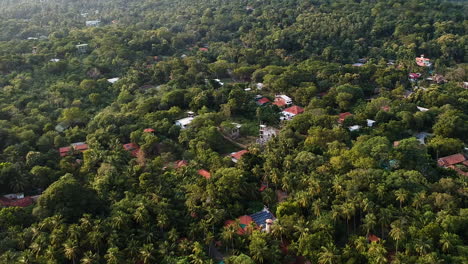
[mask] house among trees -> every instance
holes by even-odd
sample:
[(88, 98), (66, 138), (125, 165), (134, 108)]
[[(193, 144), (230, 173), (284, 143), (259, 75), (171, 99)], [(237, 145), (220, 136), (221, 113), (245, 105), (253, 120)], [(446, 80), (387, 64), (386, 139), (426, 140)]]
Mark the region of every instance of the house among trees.
[(156, 131), (152, 128), (147, 128), (142, 131), (145, 133), (153, 133)]
[(88, 49), (88, 44), (79, 44), (77, 45), (76, 46), (76, 47), (79, 53), (86, 53)]
[(23, 193), (19, 193), (17, 194), (11, 194), (3, 195), (0, 199), (0, 207), (26, 207), (31, 205), (41, 196), (39, 195), (33, 196), (29, 196), (25, 197)]
[(175, 125), (179, 126), (182, 129), (186, 129), (188, 126), (193, 120), (195, 116), (195, 113), (191, 111), (189, 111), (187, 112), (187, 116), (188, 117), (177, 120), (176, 119)]
[(197, 173), (201, 176), (203, 176), (206, 180), (207, 178), (207, 180), (211, 178), (211, 173), (206, 170), (202, 169), (198, 170)]
[(79, 152), (81, 152), (81, 153), (87, 150), (88, 150), (88, 145), (84, 142), (79, 142), (75, 143), (72, 143), (70, 146), (66, 147), (59, 148), (59, 153), (61, 157), (63, 157), (75, 154)]
[(177, 169), (184, 167), (188, 165), (188, 162), (185, 160), (178, 160), (174, 162), (174, 168)]
[(421, 74), (419, 73), (410, 73), (408, 76), (409, 80), (413, 82), (417, 81), (421, 76)]
[(101, 21), (99, 20), (89, 20), (91, 21), (86, 21), (85, 23), (87, 27), (94, 27), (99, 25)]
[(433, 64), (430, 61), (430, 59), (424, 57), (424, 55), (420, 55), (422, 56), (418, 57), (415, 59), (418, 66), (427, 67), (429, 67)]
[(139, 146), (137, 144), (133, 143), (126, 143), (128, 144), (124, 144), (123, 147), (125, 150), (130, 152), (133, 157), (136, 157), (138, 154), (140, 150)]
[(375, 235), (370, 233), (369, 235), (368, 233), (367, 240), (371, 243), (376, 243), (380, 241), (380, 238), (379, 237)]
[(417, 109), (422, 112), (425, 112), (429, 110), (428, 108), (424, 108), (424, 107), (417, 106)]
[(108, 82), (113, 84), (119, 80), (121, 78), (116, 77), (114, 78), (107, 79)]
[(295, 105), (290, 107), (289, 107), (283, 110), (282, 113), (281, 120), (290, 120), (295, 116), (304, 112), (304, 109), (301, 107)]
[(456, 171), (460, 174), (466, 176), (468, 176), (468, 160), (464, 154), (460, 153), (459, 153), (457, 154), (456, 154), (440, 158), (439, 158), (437, 162), (440, 167), (448, 168), (452, 169)]
[(353, 115), (349, 112), (343, 112), (345, 113), (340, 113), (339, 116), (338, 123), (342, 124), (346, 118), (351, 116)]
[(231, 153), (230, 155), (231, 159), (234, 163), (237, 163), (242, 157), (244, 155), (250, 151), (247, 150), (242, 150), (240, 151)]
[(268, 98), (265, 97), (261, 97), (261, 98), (257, 100), (256, 104), (260, 106), (264, 105), (271, 102)]
[(427, 144), (426, 143), (426, 138), (430, 136), (432, 136), (432, 134), (425, 132), (419, 132), (421, 133), (417, 133), (415, 136), (419, 142), (423, 145)]
[(373, 127), (373, 125), (377, 122), (375, 120), (367, 119), (367, 126), (369, 127)]
[(240, 137), (240, 128), (243, 126), (240, 124), (236, 123), (232, 122), (232, 123), (227, 122), (223, 122), (221, 125), (223, 133), (227, 135), (229, 137), (233, 139)]
[(181, 118), (183, 119), (176, 120), (175, 124), (180, 127), (182, 128), (180, 129), (186, 129), (193, 120), (195, 118), (191, 117), (187, 117), (185, 118)]
[[(238, 217), (239, 228), (237, 230), (237, 234), (241, 235), (245, 234), (249, 232), (248, 228), (254, 223), (257, 228), (265, 232), (270, 232), (272, 225), (276, 219), (273, 214), (269, 211), (267, 207), (264, 207), (264, 209), (258, 212), (254, 213), (250, 215), (245, 215)], [(232, 225), (236, 224), (236, 220), (228, 220), (224, 222), (226, 227)]]
[(354, 126), (351, 126), (348, 128), (350, 132), (352, 132), (360, 130), (361, 126), (357, 125), (352, 125)]
[(260, 144), (264, 144), (274, 137), (279, 133), (279, 130), (275, 128), (268, 126), (264, 125), (260, 125), (259, 134), (259, 139), (256, 141)]
[(276, 105), (281, 108), (289, 106), (293, 104), (293, 102), (291, 98), (285, 95), (276, 95), (274, 100), (273, 104)]

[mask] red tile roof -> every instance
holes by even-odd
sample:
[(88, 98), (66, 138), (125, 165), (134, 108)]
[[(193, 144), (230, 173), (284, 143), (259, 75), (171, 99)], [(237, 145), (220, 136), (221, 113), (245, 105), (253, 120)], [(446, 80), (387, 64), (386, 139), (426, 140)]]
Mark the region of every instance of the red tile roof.
[(206, 179), (210, 179), (211, 177), (211, 176), (210, 172), (207, 171), (203, 169), (199, 170), (198, 169), (198, 174), (202, 176)]
[(262, 105), (267, 103), (271, 101), (268, 99), (269, 98), (263, 97), (257, 101), (257, 104)]
[(133, 143), (126, 143), (128, 144), (124, 144), (123, 147), (125, 150), (130, 151), (132, 156), (136, 157), (138, 153), (140, 150), (139, 146), (137, 144)]
[(231, 154), (230, 156), (235, 159), (237, 160), (241, 160), (240, 159), (244, 154), (248, 153), (248, 150), (242, 150)]
[(380, 238), (373, 234), (369, 234), (367, 238), (370, 242), (376, 242), (380, 241)]
[(438, 165), (441, 166), (448, 166), (457, 164), (462, 163), (467, 160), (465, 156), (463, 154), (459, 153), (457, 154), (452, 155), (445, 157), (439, 158), (438, 161)]
[(284, 111), (295, 115), (305, 112), (303, 111), (305, 110), (301, 107), (297, 106), (292, 106), (290, 107), (285, 109)]
[(59, 148), (60, 155), (61, 157), (68, 156), (69, 152), (70, 154), (71, 148), (72, 147), (61, 147), (63, 148)]
[[(240, 235), (245, 234), (245, 233), (248, 227), (253, 221), (252, 217), (248, 215), (243, 215), (238, 218), (239, 222), (239, 227), (236, 233)], [(236, 223), (236, 221), (232, 220), (229, 220), (225, 221), (225, 226), (227, 226), (232, 225)]]
[(175, 168), (178, 169), (184, 166), (187, 166), (188, 164), (188, 162), (184, 160), (179, 160), (175, 162)]
[(150, 133), (154, 132), (156, 131), (152, 128), (147, 128), (143, 130), (145, 131), (143, 132)]
[(203, 51), (204, 52), (208, 51), (208, 48), (207, 48), (201, 47), (203, 48), (199, 48), (199, 51)]
[(413, 79), (417, 79), (422, 76), (421, 75), (420, 73), (419, 73), (410, 73), (409, 76), (409, 78)]
[(269, 187), (267, 185), (262, 183), (260, 188), (259, 189), (260, 192), (262, 192), (267, 188)]
[(0, 204), (6, 207), (26, 207), (30, 205), (34, 202), (33, 198), (29, 197), (26, 197), (21, 199), (17, 199), (15, 200), (2, 197), (0, 197)]
[(273, 104), (278, 106), (279, 107), (283, 107), (287, 105), (286, 101), (282, 98), (278, 97), (274, 100)]
[(339, 116), (338, 122), (340, 123), (344, 122), (344, 120), (348, 117), (353, 115), (349, 112), (343, 112), (345, 113), (340, 113)]
[(390, 111), (390, 107), (388, 106), (382, 106), (380, 109), (386, 112)]
[(77, 145), (73, 147), (75, 150), (83, 152), (84, 151), (88, 149), (88, 147), (89, 149), (88, 144), (81, 144)]
[(394, 147), (398, 147), (400, 143), (400, 141), (394, 141), (393, 144)]

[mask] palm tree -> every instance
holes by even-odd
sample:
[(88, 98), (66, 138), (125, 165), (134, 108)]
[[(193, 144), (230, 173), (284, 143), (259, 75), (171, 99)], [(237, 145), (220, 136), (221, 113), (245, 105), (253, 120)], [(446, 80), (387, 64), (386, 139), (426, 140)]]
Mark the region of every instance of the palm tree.
[(390, 224), (392, 217), (393, 212), (392, 210), (393, 206), (389, 206), (388, 208), (382, 207), (384, 208), (380, 208), (379, 213), (379, 220), (381, 227), (381, 238), (384, 239), (384, 228)]
[(79, 248), (75, 240), (68, 239), (64, 244), (63, 243), (65, 257), (70, 260), (72, 260), (73, 264), (75, 263), (75, 259), (77, 256)]
[(322, 202), (320, 198), (319, 198), (313, 202), (312, 207), (313, 211), (315, 215), (315, 216), (319, 217), (321, 214), (321, 210)]
[(374, 264), (384, 264), (388, 262), (387, 258), (385, 256), (387, 253), (386, 249), (385, 249), (381, 243), (371, 243), (369, 246), (368, 252), (369, 258), (369, 263)]
[(121, 262), (120, 252), (119, 248), (115, 247), (110, 247), (107, 251), (106, 255), (104, 256), (107, 261), (107, 264), (120, 264)]
[(402, 203), (407, 200), (408, 192), (404, 189), (400, 188), (400, 189), (395, 191), (396, 200), (399, 201), (400, 205), (400, 210), (402, 207)]
[(283, 225), (282, 221), (279, 219), (277, 219), (272, 226), (272, 233), (275, 237), (280, 238), (281, 243), (283, 244), (283, 235), (285, 234), (286, 230), (284, 226)]
[(318, 261), (319, 264), (332, 264), (339, 263), (339, 255), (337, 254), (337, 250), (338, 251), (336, 247), (333, 243), (329, 243), (327, 246), (327, 247), (322, 246), (321, 249), (320, 253), (317, 255), (319, 256)]
[(395, 222), (391, 224), (391, 229), (389, 234), (396, 242), (396, 253), (398, 253), (398, 244), (401, 239), (403, 239), (403, 238), (405, 234), (400, 225), (399, 222)]
[(448, 252), (449, 252), (452, 247), (453, 249), (452, 237), (453, 235), (447, 232), (444, 232), (441, 236), (440, 240), (439, 241), (442, 247), (442, 251), (447, 253)]
[[(431, 248), (431, 246), (427, 239), (416, 239), (415, 242), (414, 247), (417, 253), (418, 252), (421, 256), (427, 254), (427, 252), (429, 252)], [(430, 239), (429, 240), (430, 242)]]
[(233, 223), (224, 227), (223, 227), (221, 235), (221, 237), (226, 246), (226, 251), (228, 251), (228, 243), (230, 242), (233, 249), (234, 247), (233, 239), (238, 229), (240, 224), (238, 219), (236, 219), (235, 223)]
[(144, 264), (152, 263), (152, 262), (154, 258), (153, 254), (154, 248), (153, 244), (145, 244), (141, 250), (140, 251), (140, 255)]
[(418, 192), (413, 199), (413, 203), (411, 204), (417, 209), (419, 209), (424, 203), (426, 199), (426, 192), (424, 191), (420, 192)]
[(80, 261), (81, 264), (90, 264), (97, 263), (98, 259), (98, 255), (97, 254), (90, 251), (86, 251)]
[(370, 231), (374, 228), (377, 223), (377, 221), (376, 216), (372, 213), (370, 213), (366, 215), (363, 221), (363, 226), (366, 230), (366, 235), (369, 235)]

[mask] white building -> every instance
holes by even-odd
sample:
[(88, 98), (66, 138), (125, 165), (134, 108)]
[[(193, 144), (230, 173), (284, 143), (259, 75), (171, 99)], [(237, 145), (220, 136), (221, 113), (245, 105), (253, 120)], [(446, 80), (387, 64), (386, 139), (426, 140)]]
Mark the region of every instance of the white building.
[(294, 103), (293, 102), (291, 98), (289, 96), (285, 95), (276, 95), (275, 98), (275, 102), (277, 101), (281, 101), (285, 103), (286, 105), (290, 105)]
[(362, 127), (358, 125), (354, 125), (349, 127), (349, 131), (354, 132), (352, 131), (357, 131)]
[(264, 125), (260, 125), (259, 134), (259, 139), (256, 141), (260, 144), (264, 144), (277, 135), (279, 131), (278, 129)]
[(87, 27), (99, 26), (98, 25), (100, 24), (100, 20), (89, 20), (91, 21), (86, 21), (85, 23)]
[(175, 124), (180, 127), (182, 128), (180, 129), (186, 129), (191, 122), (193, 121), (194, 117), (188, 117), (184, 118), (181, 119), (177, 120), (176, 120)]
[(369, 127), (373, 127), (373, 126), (376, 121), (375, 120), (367, 119), (367, 126)]
[(107, 79), (108, 82), (113, 84), (113, 83), (117, 82), (120, 78), (116, 77), (115, 78)]
[(23, 199), (24, 197), (24, 193), (11, 193), (13, 194), (9, 194), (3, 195), (4, 198), (11, 199)]
[(294, 118), (295, 116), (304, 112), (304, 110), (302, 107), (296, 106), (292, 106), (282, 111), (282, 115), (280, 118), (280, 120), (290, 120)]
[(417, 109), (422, 112), (425, 112), (429, 110), (428, 108), (424, 108), (424, 107), (417, 106)]
[(79, 44), (77, 45), (76, 46), (76, 47), (78, 51), (78, 52), (83, 53), (87, 52), (88, 46), (88, 44)]
[(49, 61), (51, 62), (58, 62), (61, 60), (57, 58), (54, 58)]

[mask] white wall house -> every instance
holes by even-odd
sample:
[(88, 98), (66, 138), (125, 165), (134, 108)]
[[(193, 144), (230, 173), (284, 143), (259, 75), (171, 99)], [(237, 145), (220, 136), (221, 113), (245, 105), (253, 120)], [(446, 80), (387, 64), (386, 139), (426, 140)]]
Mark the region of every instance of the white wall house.
[(100, 24), (100, 20), (89, 20), (91, 21), (86, 21), (85, 23), (87, 27), (98, 26)]
[(175, 124), (180, 127), (182, 128), (180, 129), (186, 129), (191, 122), (193, 121), (194, 117), (185, 117), (187, 118), (183, 118), (176, 121)]
[(278, 130), (278, 129), (264, 125), (260, 125), (259, 134), (259, 138), (257, 141), (258, 143), (263, 144), (264, 144), (271, 139), (277, 135), (279, 131)]

